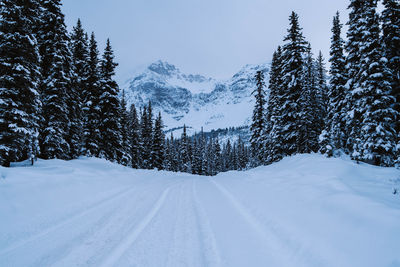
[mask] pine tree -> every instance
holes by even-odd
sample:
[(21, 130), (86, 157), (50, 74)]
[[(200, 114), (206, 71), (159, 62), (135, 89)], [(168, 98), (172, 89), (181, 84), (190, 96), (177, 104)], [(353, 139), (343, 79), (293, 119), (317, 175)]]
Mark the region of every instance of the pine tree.
[(179, 151), (180, 155), (180, 159), (181, 163), (180, 162), (182, 172), (191, 172), (191, 165), (189, 151), (190, 147), (189, 149), (190, 144), (189, 139), (187, 135), (187, 129), (185, 124), (184, 126), (180, 142)]
[(267, 163), (271, 163), (282, 159), (282, 154), (281, 139), (279, 139), (280, 134), (282, 130), (282, 122), (280, 117), (279, 108), (283, 103), (283, 99), (282, 97), (283, 93), (281, 85), (282, 83), (282, 61), (281, 63), (282, 55), (282, 51), (280, 45), (277, 50), (274, 52), (270, 71), (269, 90), (269, 95), (266, 116), (266, 145)]
[(83, 110), (83, 106), (84, 94), (87, 90), (87, 83), (89, 71), (88, 64), (89, 57), (88, 42), (87, 36), (83, 29), (80, 19), (79, 18), (77, 24), (73, 29), (71, 36), (70, 47), (72, 55), (72, 62), (74, 73), (72, 88), (70, 95), (69, 107), (70, 119), (70, 135), (71, 157), (74, 158), (82, 154), (83, 146), (84, 117)]
[(252, 134), (250, 140), (253, 153), (253, 157), (256, 165), (260, 164), (264, 162), (265, 152), (264, 146), (265, 142), (264, 141), (266, 126), (265, 118), (265, 114), (266, 94), (264, 89), (265, 85), (264, 79), (264, 75), (262, 71), (258, 71), (255, 76), (256, 82), (256, 88), (253, 93), (255, 96), (256, 102), (253, 113), (251, 129)]
[(153, 116), (152, 109), (150, 101), (147, 107), (146, 105), (143, 109), (141, 117), (141, 138), (140, 136), (141, 144), (141, 157), (142, 161), (141, 164), (141, 168), (149, 169), (153, 169), (152, 154), (153, 128)]
[(193, 145), (192, 162), (192, 174), (202, 175), (203, 173), (202, 162), (203, 164), (202, 154), (203, 156), (202, 144), (201, 137), (197, 137), (195, 136), (193, 141)]
[(326, 123), (327, 113), (328, 112), (327, 108), (329, 100), (328, 97), (328, 93), (327, 76), (326, 78), (327, 71), (325, 67), (324, 58), (320, 50), (316, 62), (316, 77), (317, 93), (316, 91), (317, 108), (318, 118), (316, 122), (320, 133), (324, 128)]
[(70, 133), (70, 111), (68, 106), (70, 100), (72, 87), (71, 80), (73, 76), (72, 69), (72, 61), (69, 46), (69, 39), (64, 21), (64, 16), (61, 11), (61, 0), (43, 0), (41, 8), (41, 23), (39, 27), (37, 36), (39, 44), (41, 59), (41, 79), (40, 89), (43, 106), (42, 111), (43, 122), (41, 126), (40, 140), (41, 152), (41, 156), (46, 159), (58, 158), (63, 159), (69, 159), (71, 154), (70, 149), (71, 138)]
[(131, 165), (132, 168), (139, 168), (141, 160), (140, 139), (140, 125), (136, 109), (133, 103), (130, 108), (129, 116), (129, 120), (128, 133), (129, 134), (128, 139), (130, 143), (129, 146), (130, 149)]
[(320, 105), (318, 96), (319, 92), (319, 86), (317, 82), (317, 77), (315, 61), (312, 54), (310, 45), (309, 44), (305, 57), (302, 84), (302, 92), (298, 102), (299, 108), (297, 124), (298, 122), (298, 136), (297, 153), (307, 153), (316, 152), (318, 149), (318, 137), (321, 132), (321, 120)]
[(356, 141), (355, 139), (360, 136), (360, 128), (361, 114), (355, 107), (355, 103), (360, 98), (358, 94), (359, 83), (361, 72), (360, 73), (361, 51), (360, 49), (363, 44), (361, 28), (364, 21), (363, 14), (365, 14), (365, 0), (351, 0), (349, 7), (350, 11), (348, 24), (349, 28), (347, 32), (347, 42), (345, 47), (347, 52), (346, 63), (346, 69), (347, 77), (346, 88), (349, 93), (346, 99), (346, 106), (347, 112), (345, 120), (346, 122), (346, 138), (347, 136), (346, 145), (347, 145), (346, 150), (351, 154), (355, 148), (353, 146)]
[(206, 156), (206, 138), (204, 133), (203, 128), (201, 130), (199, 142), (199, 147), (201, 160), (200, 165), (200, 170), (199, 174), (201, 175), (205, 175), (208, 162)]
[(159, 112), (158, 116), (155, 121), (154, 128), (153, 143), (152, 141), (153, 150), (152, 148), (153, 154), (153, 158), (152, 156), (153, 163), (153, 167), (159, 170), (163, 170), (165, 155), (164, 156), (165, 142), (165, 136), (163, 132), (163, 125), (161, 116), (161, 112)]
[(207, 164), (206, 167), (205, 175), (210, 176), (216, 175), (215, 174), (215, 165), (214, 158), (215, 158), (213, 146), (213, 140), (212, 138), (207, 142), (206, 146), (205, 155)]
[(84, 148), (86, 156), (99, 156), (100, 148), (101, 136), (99, 128), (100, 122), (100, 112), (101, 112), (99, 104), (101, 89), (100, 78), (99, 54), (95, 37), (94, 33), (92, 33), (90, 38), (89, 49), (88, 70), (87, 87), (83, 94), (84, 127)]
[(173, 160), (172, 149), (172, 144), (171, 139), (167, 138), (166, 137), (165, 144), (165, 151), (164, 156), (163, 169), (167, 171), (173, 171), (172, 164)]
[(37, 48), (37, 40), (31, 31), (36, 25), (39, 15), (38, 3), (32, 0), (30, 1), (2, 0), (0, 3), (0, 130), (0, 165), (9, 166), (11, 161), (18, 161), (35, 157), (38, 151), (37, 140), (40, 103), (37, 85), (39, 76), (39, 56)]
[(240, 136), (239, 137), (237, 143), (238, 150), (237, 148), (238, 153), (239, 169), (239, 170), (243, 170), (247, 168), (246, 167), (248, 161), (245, 149), (245, 146)]
[(345, 86), (347, 81), (346, 72), (346, 60), (344, 54), (344, 41), (341, 36), (342, 25), (340, 22), (340, 15), (338, 11), (336, 15), (333, 19), (333, 24), (332, 31), (333, 35), (331, 39), (330, 58), (331, 67), (330, 70), (330, 84), (328, 94), (328, 100), (329, 98), (326, 124), (324, 134), (326, 137), (322, 139), (321, 152), (329, 156), (333, 156), (336, 150), (347, 148), (346, 141), (347, 141), (346, 132), (346, 121), (347, 107), (346, 102), (348, 94), (348, 91)]
[(288, 34), (284, 39), (285, 43), (282, 49), (281, 66), (282, 64), (282, 80), (281, 84), (282, 90), (282, 95), (279, 97), (284, 100), (282, 104), (278, 109), (277, 112), (280, 116), (281, 121), (279, 127), (281, 129), (278, 137), (281, 150), (276, 153), (284, 156), (291, 155), (300, 152), (301, 143), (305, 141), (300, 138), (299, 115), (301, 111), (300, 98), (303, 92), (303, 82), (302, 84), (304, 60), (303, 56), (307, 49), (307, 43), (303, 37), (302, 30), (299, 25), (298, 16), (294, 11), (290, 17), (290, 27), (288, 30)]
[[(395, 98), (394, 110), (399, 114), (400, 112), (400, 36), (400, 2), (397, 0), (383, 0), (384, 9), (382, 13), (382, 19), (383, 43), (383, 51), (384, 55), (387, 60), (387, 65), (391, 71), (392, 85), (391, 83), (392, 89), (391, 95)], [(398, 142), (400, 145), (400, 119), (397, 117), (396, 122), (395, 129), (397, 133)], [(400, 164), (400, 154), (398, 154), (397, 164)]]
[(174, 138), (172, 132), (169, 141), (169, 149), (167, 153), (167, 161), (165, 161), (169, 163), (169, 169), (167, 169), (174, 172), (178, 172), (179, 170), (179, 161), (178, 156), (177, 142)]
[(119, 116), (120, 112), (120, 102), (118, 97), (119, 91), (118, 85), (113, 78), (115, 74), (115, 69), (118, 64), (114, 62), (114, 56), (109, 40), (107, 40), (106, 47), (101, 62), (101, 78), (100, 82), (101, 88), (101, 94), (99, 100), (99, 107), (101, 116), (99, 126), (101, 136), (100, 151), (100, 156), (112, 161), (120, 161), (123, 154), (121, 129), (122, 129)]
[(118, 157), (119, 158), (118, 162), (126, 166), (131, 166), (132, 161), (131, 154), (132, 149), (131, 146), (132, 143), (130, 139), (130, 122), (129, 113), (127, 109), (127, 105), (125, 95), (125, 91), (123, 90), (122, 94), (120, 111), (120, 115), (119, 115), (121, 127), (122, 145), (122, 149)]
[(354, 102), (354, 109), (359, 116), (360, 130), (359, 135), (354, 139), (353, 152), (352, 156), (354, 159), (382, 166), (393, 166), (395, 160), (396, 148), (396, 134), (394, 125), (397, 114), (392, 108), (395, 99), (391, 95), (391, 74), (386, 65), (387, 60), (383, 56), (383, 50), (380, 41), (380, 31), (378, 14), (376, 12), (377, 4), (377, 0), (369, 0), (364, 2), (362, 21), (359, 29), (362, 42), (360, 42), (360, 74), (358, 82), (358, 87), (353, 88), (353, 95), (357, 96)]
[(215, 175), (222, 171), (222, 155), (221, 146), (220, 146), (218, 138), (215, 139), (214, 148), (214, 153), (215, 171)]

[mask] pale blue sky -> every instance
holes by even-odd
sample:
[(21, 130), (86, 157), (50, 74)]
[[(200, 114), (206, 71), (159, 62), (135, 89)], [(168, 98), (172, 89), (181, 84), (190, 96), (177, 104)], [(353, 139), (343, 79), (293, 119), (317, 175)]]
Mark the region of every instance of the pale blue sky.
[(270, 61), (274, 50), (281, 42), (288, 26), (288, 17), (292, 10), (297, 12), (306, 37), (312, 44), (315, 54), (320, 49), (328, 59), (332, 18), (338, 9), (342, 14), (342, 23), (347, 21), (347, 10), (348, 0), (160, 0), (63, 0), (63, 10), (66, 15), (66, 22), (70, 29), (80, 17), (87, 32), (95, 31), (98, 40), (102, 49), (105, 38), (110, 37), (117, 56), (117, 60), (120, 65), (117, 70), (119, 82), (129, 78), (135, 69), (158, 59), (162, 59), (174, 64), (186, 72), (203, 74), (219, 78), (228, 78), (246, 64), (255, 64)]

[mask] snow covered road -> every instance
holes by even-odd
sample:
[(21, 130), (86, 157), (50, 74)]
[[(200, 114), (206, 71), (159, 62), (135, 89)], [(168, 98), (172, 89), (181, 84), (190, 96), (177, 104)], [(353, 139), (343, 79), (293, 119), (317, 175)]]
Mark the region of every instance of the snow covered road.
[(0, 168), (0, 266), (166, 266), (170, 267), (191, 266), (253, 266), (374, 266), (393, 267), (400, 266), (400, 196), (391, 194), (391, 188), (399, 183), (400, 171), (393, 169), (359, 165), (341, 159), (328, 159), (315, 155), (299, 155), (270, 166), (244, 172), (230, 172), (211, 178), (163, 172), (134, 170), (96, 159), (82, 159), (68, 162), (60, 161), (40, 161), (35, 167)]

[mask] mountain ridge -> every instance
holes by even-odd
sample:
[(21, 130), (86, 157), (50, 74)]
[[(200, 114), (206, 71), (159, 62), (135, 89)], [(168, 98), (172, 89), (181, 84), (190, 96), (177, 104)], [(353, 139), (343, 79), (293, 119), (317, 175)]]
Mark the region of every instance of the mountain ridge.
[(135, 104), (136, 108), (141, 108), (150, 101), (155, 112), (161, 112), (162, 114), (166, 130), (181, 127), (185, 124), (193, 131), (198, 131), (202, 128), (207, 131), (214, 129), (249, 125), (254, 104), (254, 100), (252, 94), (255, 88), (255, 84), (254, 77), (257, 71), (262, 70), (265, 74), (267, 82), (268, 78), (270, 63), (266, 63), (258, 65), (246, 65), (228, 80), (219, 80), (198, 74), (188, 74), (181, 72), (179, 68), (165, 61), (159, 60), (150, 64), (142, 71), (137, 73), (122, 86), (125, 92), (126, 98), (128, 105)]

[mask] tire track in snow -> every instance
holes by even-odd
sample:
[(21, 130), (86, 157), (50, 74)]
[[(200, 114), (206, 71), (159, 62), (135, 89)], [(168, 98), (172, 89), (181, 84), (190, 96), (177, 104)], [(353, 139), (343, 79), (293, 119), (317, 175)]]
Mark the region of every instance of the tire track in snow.
[[(179, 226), (182, 214), (180, 212), (176, 212), (174, 223), (174, 230), (173, 239), (171, 243), (172, 245), (169, 247), (167, 260), (165, 266), (168, 267), (175, 267), (176, 265), (175, 261), (179, 254), (179, 248), (177, 248), (176, 244), (178, 243), (180, 230), (181, 232), (182, 230)], [(176, 207), (176, 211), (183, 211), (183, 206), (184, 202), (183, 197), (183, 185), (180, 186), (178, 201), (178, 206)]]
[(25, 245), (43, 237), (53, 232), (58, 230), (63, 227), (91, 213), (92, 212), (97, 210), (110, 202), (114, 201), (119, 198), (124, 196), (134, 190), (135, 186), (133, 185), (126, 189), (121, 190), (114, 194), (104, 199), (93, 204), (88, 208), (59, 223), (49, 227), (45, 230), (38, 233), (34, 234), (26, 239), (21, 240), (2, 250), (0, 250), (0, 257), (8, 253)]
[(99, 266), (100, 267), (117, 266), (116, 263), (130, 247), (136, 240), (139, 236), (145, 229), (149, 225), (152, 220), (157, 214), (165, 202), (166, 199), (172, 186), (164, 190), (162, 194), (150, 211), (138, 225), (131, 230), (129, 234), (125, 237), (117, 247), (112, 250), (110, 254)]
[[(271, 245), (271, 249), (277, 250), (276, 256), (280, 254), (279, 251), (283, 250), (287, 252), (284, 260), (286, 261), (289, 257), (286, 255), (293, 255), (295, 256), (303, 253), (303, 256), (305, 256), (318, 266), (327, 266), (327, 262), (309, 251), (305, 251), (305, 248), (298, 242), (289, 237), (289, 235), (285, 234), (283, 230), (278, 227), (276, 223), (269, 221), (267, 225), (262, 223), (248, 211), (248, 209), (231, 193), (224, 187), (212, 179), (209, 179), (215, 186), (225, 197), (252, 228), (255, 231), (265, 240), (279, 246), (279, 248), (273, 247)], [(309, 262), (304, 262), (300, 265), (301, 264), (297, 261), (302, 259), (297, 258), (291, 258), (289, 264), (291, 265), (295, 264), (298, 266), (309, 266)]]
[[(93, 265), (93, 259), (97, 257), (99, 253), (104, 253), (100, 250), (106, 251), (105, 245), (108, 235), (115, 234), (111, 231), (120, 226), (115, 223), (124, 223), (125, 216), (129, 213), (130, 206), (124, 204), (121, 208), (120, 203), (125, 200), (132, 202), (131, 194), (125, 196), (124, 199), (120, 199), (118, 203), (111, 208), (111, 211), (104, 215), (92, 225), (86, 229), (83, 234), (75, 238), (76, 242), (70, 241), (71, 244), (79, 244), (79, 246), (74, 246), (67, 251), (62, 258), (58, 259), (52, 266), (70, 266), (77, 265), (83, 261), (89, 265)], [(145, 196), (153, 190), (151, 186), (147, 185), (138, 192), (135, 191), (135, 197)], [(95, 249), (91, 248), (91, 244), (97, 244)]]
[(213, 266), (217, 267), (221, 266), (221, 259), (216, 240), (215, 235), (212, 229), (208, 218), (198, 198), (197, 193), (195, 182), (195, 180), (193, 177), (192, 184), (192, 192), (194, 208), (197, 219), (198, 224), (201, 232), (203, 244), (203, 248), (202, 250), (204, 254), (205, 266), (209, 266), (209, 267)]

